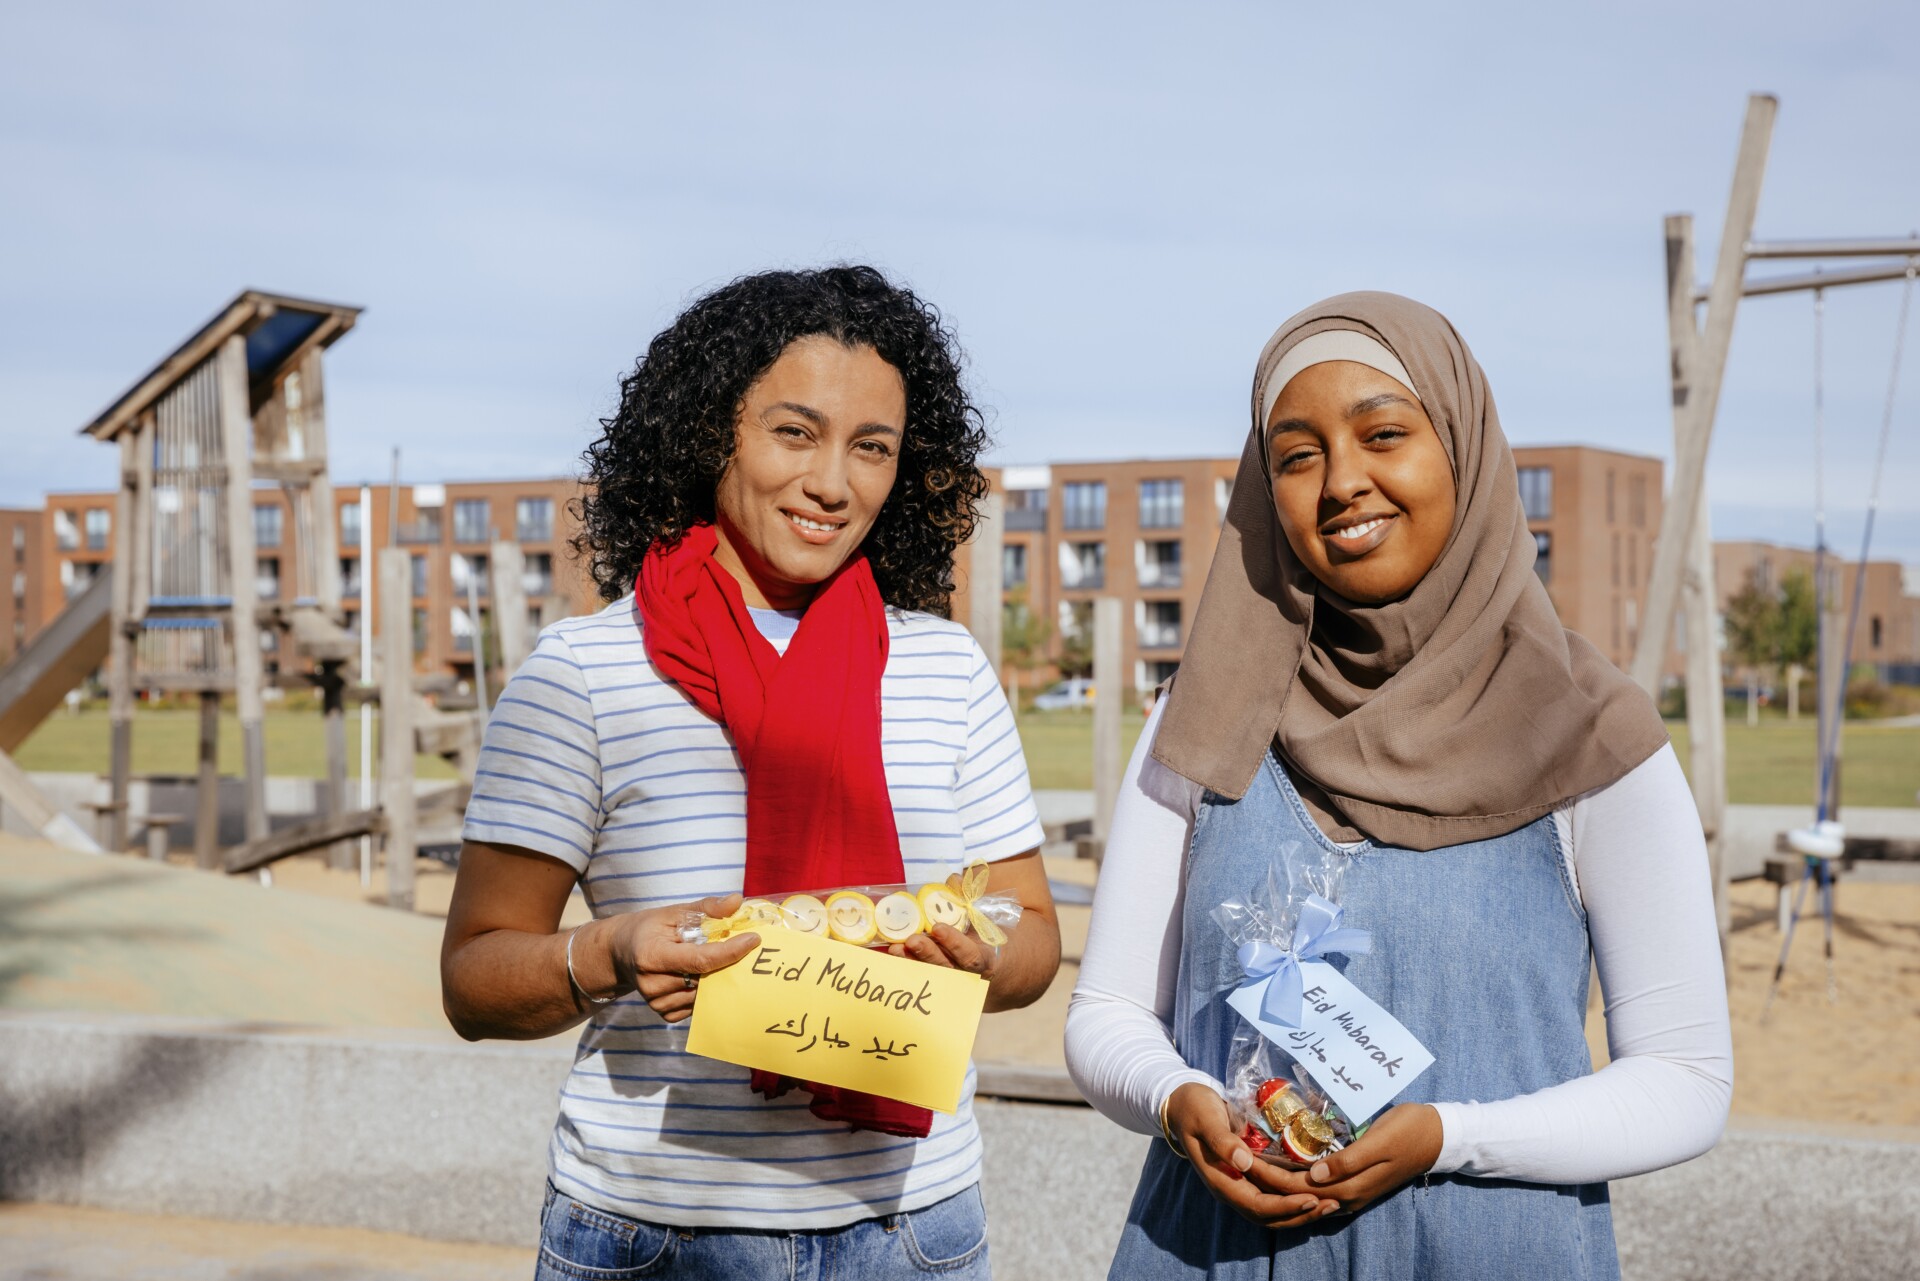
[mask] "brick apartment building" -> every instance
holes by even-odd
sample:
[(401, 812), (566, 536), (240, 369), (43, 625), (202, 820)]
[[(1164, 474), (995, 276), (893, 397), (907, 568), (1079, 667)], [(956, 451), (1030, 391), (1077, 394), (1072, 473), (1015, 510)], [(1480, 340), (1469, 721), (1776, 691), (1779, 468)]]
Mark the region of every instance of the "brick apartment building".
[[(567, 509), (578, 484), (564, 478), (371, 487), (371, 511), (362, 512), (360, 486), (336, 486), (334, 507), (345, 613), (349, 627), (357, 630), (368, 573), (362, 568), (365, 551), (393, 544), (410, 553), (413, 645), (420, 669), (471, 675), (476, 621), (469, 607), (467, 586), (471, 577), (477, 598), (480, 634), (491, 638), (489, 548), (497, 538), (519, 543), (526, 563), (523, 581), (534, 622), (598, 608), (597, 592), (567, 546), (577, 527)], [(116, 536), (113, 493), (50, 494), (43, 512), (26, 513), (39, 537), (38, 571), (26, 570), (27, 636), (52, 617), (112, 559)], [(263, 607), (313, 595), (313, 585), (290, 581), (301, 538), (293, 510), (280, 489), (261, 487), (254, 492), (255, 582)], [(292, 662), (291, 643), (285, 639), (269, 653), (269, 665)]]
[[(1881, 680), (1920, 684), (1920, 595), (1912, 594), (1911, 572), (1896, 562), (1868, 561), (1861, 586), (1861, 607), (1849, 663), (1871, 665)], [(1751, 582), (1766, 590), (1777, 590), (1782, 580), (1796, 569), (1813, 576), (1816, 556), (1812, 550), (1755, 541), (1727, 541), (1714, 543), (1715, 577), (1720, 609), (1724, 612), (1730, 599)], [(1830, 553), (1828, 562), (1833, 604), (1843, 615), (1850, 611), (1860, 569), (1856, 562)]]
[(40, 510), (0, 509), (0, 555), (5, 557), (6, 590), (0, 594), (0, 663), (11, 658), (41, 626), (47, 617), (40, 579), (46, 560), (43, 550), (44, 513)]
[[(1003, 581), (1008, 591), (1025, 589), (1028, 604), (1053, 622), (1053, 656), (1059, 657), (1062, 639), (1083, 629), (1095, 596), (1117, 596), (1123, 603), (1123, 667), (1138, 691), (1152, 687), (1175, 670), (1202, 592), (1237, 468), (1237, 458), (1012, 466), (988, 472), (1004, 499)], [(1536, 569), (1565, 624), (1591, 639), (1610, 660), (1624, 667), (1631, 661), (1662, 505), (1662, 462), (1654, 458), (1580, 446), (1516, 448), (1520, 491), (1537, 549)], [(968, 563), (964, 548), (959, 569), (963, 590)]]
[[(1203, 589), (1238, 464), (1234, 458), (1069, 463), (989, 469), (989, 479), (1004, 496), (1002, 582), (1051, 624), (1050, 660), (1087, 627), (1094, 598), (1113, 595), (1123, 602), (1123, 667), (1135, 689), (1149, 689), (1176, 668)], [(414, 648), (421, 670), (471, 675), (475, 619), (468, 608), (467, 582), (476, 582), (480, 633), (491, 636), (489, 546), (496, 537), (518, 542), (527, 558), (525, 581), (531, 612), (548, 619), (599, 608), (598, 594), (566, 544), (576, 529), (567, 508), (578, 486), (566, 478), (399, 486), (373, 485), (371, 510), (362, 513), (358, 486), (336, 485), (335, 512), (347, 622), (357, 628), (362, 598), (364, 549), (387, 546), (390, 530), (412, 559)], [(1624, 668), (1631, 660), (1662, 513), (1662, 462), (1655, 458), (1582, 446), (1516, 447), (1520, 495), (1537, 545), (1536, 568), (1562, 620)], [(111, 493), (50, 494), (42, 511), (0, 511), (0, 549), (11, 555), (10, 592), (0, 597), (0, 662), (55, 615), (112, 556), (115, 536)], [(1854, 662), (1873, 663), (1884, 678), (1920, 682), (1920, 601), (1895, 562), (1870, 563)], [(255, 491), (256, 578), (263, 604), (311, 593), (286, 577), (300, 534), (281, 491), (264, 487)], [(1770, 585), (1795, 566), (1812, 567), (1812, 552), (1748, 541), (1715, 544), (1721, 606), (1755, 573)], [(955, 612), (964, 618), (968, 548), (959, 556)], [(1054, 675), (1048, 663), (1026, 680), (1029, 689)], [(1851, 597), (1853, 568), (1842, 570), (1842, 591)], [(1678, 652), (1668, 658), (1671, 676), (1683, 670)]]

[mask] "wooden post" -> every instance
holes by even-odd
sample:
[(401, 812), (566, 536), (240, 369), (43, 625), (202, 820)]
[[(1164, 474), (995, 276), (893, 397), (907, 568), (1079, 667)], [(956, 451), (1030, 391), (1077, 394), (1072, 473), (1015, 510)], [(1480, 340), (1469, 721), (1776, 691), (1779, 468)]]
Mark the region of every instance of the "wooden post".
[[(307, 551), (313, 567), (313, 582), (316, 599), (331, 622), (343, 624), (343, 588), (340, 571), (337, 521), (332, 484), (325, 466), (328, 454), (322, 351), (318, 345), (310, 347), (300, 357), (298, 368), (304, 449), (316, 466), (307, 487), (310, 516)], [(369, 518), (362, 512), (363, 531)]]
[(252, 455), (253, 439), (244, 336), (234, 335), (223, 342), (218, 358), (218, 396), (226, 490), (229, 614), (233, 650), (236, 703), (242, 736), (246, 840), (262, 840), (268, 833), (263, 692), (264, 677), (257, 614), (256, 585), (256, 550), (253, 526)]
[(388, 881), (388, 905), (410, 911), (414, 903), (415, 832), (412, 617), (411, 577), (408, 552), (398, 548), (385, 548), (378, 553), (381, 687), (381, 802), (386, 828), (385, 846)]
[(518, 543), (502, 540), (493, 542), (490, 552), (494, 620), (503, 686), (517, 672), (530, 653), (529, 619), (524, 577), (524, 554)]
[(204, 690), (199, 693), (198, 774), (196, 792), (195, 842), (195, 864), (202, 870), (217, 870), (221, 865), (219, 833), (220, 817), (218, 765), (217, 761), (220, 696), (217, 691)]
[[(1757, 208), (1777, 105), (1773, 96), (1750, 95), (1703, 331), (1694, 322), (1690, 218), (1686, 220), (1686, 275), (1676, 274), (1675, 216), (1667, 219), (1670, 328), (1673, 332), (1675, 460), (1673, 477), (1650, 574), (1643, 622), (1630, 673), (1648, 694), (1657, 696), (1691, 546), (1694, 520), (1700, 508), (1706, 461), (1737, 306), (1745, 283), (1746, 249)], [(1676, 323), (1683, 299), (1684, 324)]]
[(111, 617), (107, 673), (110, 705), (110, 805), (105, 842), (111, 853), (124, 853), (128, 843), (132, 719), (134, 710), (134, 628), (131, 613), (134, 573), (131, 556), (137, 541), (131, 536), (134, 519), (133, 485), (137, 467), (137, 432), (129, 429), (120, 435), (120, 479), (114, 507), (116, 562), (112, 567)]
[(1124, 694), (1122, 667), (1122, 607), (1119, 598), (1099, 597), (1093, 603), (1093, 683), (1094, 687), (1093, 732), (1094, 833), (1096, 848), (1103, 852), (1110, 835), (1113, 810), (1126, 764), (1122, 746), (1122, 713)]
[[(1702, 477), (1683, 508), (1670, 508), (1660, 534), (1664, 541), (1669, 529), (1687, 531), (1685, 573), (1681, 583), (1686, 649), (1685, 680), (1689, 734), (1690, 782), (1706, 845), (1720, 944), (1724, 955), (1731, 935), (1724, 836), (1726, 808), (1724, 697), (1718, 648), (1717, 603), (1710, 530)], [(1670, 215), (1665, 222), (1673, 416), (1676, 457), (1694, 430), (1699, 403), (1692, 382), (1700, 362), (1701, 337), (1695, 322), (1692, 219), (1689, 215)], [(1636, 677), (1642, 657), (1652, 652), (1660, 657), (1649, 692), (1655, 694), (1673, 630), (1671, 620), (1658, 624), (1653, 616), (1653, 586), (1650, 582), (1647, 615), (1635, 646)], [(1682, 492), (1676, 477), (1674, 493), (1679, 503)], [(1660, 636), (1650, 630), (1657, 625), (1666, 629)], [(1710, 413), (1704, 430), (1711, 430)]]
[(1723, 956), (1730, 938), (1729, 879), (1725, 850), (1726, 780), (1724, 701), (1715, 611), (1710, 522), (1704, 503), (1695, 521), (1685, 591), (1687, 723), (1689, 728), (1690, 781), (1706, 844), (1716, 914)]
[(969, 577), (969, 630), (983, 651), (998, 681), (1002, 683), (1003, 593), (1003, 495), (991, 490), (980, 502), (971, 546)]

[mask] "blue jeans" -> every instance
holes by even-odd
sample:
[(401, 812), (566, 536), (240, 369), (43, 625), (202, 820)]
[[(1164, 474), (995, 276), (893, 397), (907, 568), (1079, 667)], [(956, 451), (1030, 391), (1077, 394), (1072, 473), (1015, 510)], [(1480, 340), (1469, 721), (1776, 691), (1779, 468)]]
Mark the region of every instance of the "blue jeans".
[(623, 1281), (627, 1278), (672, 1278), (686, 1281), (859, 1281), (936, 1273), (958, 1281), (991, 1281), (984, 1210), (977, 1185), (922, 1209), (863, 1220), (839, 1228), (809, 1231), (685, 1228), (663, 1226), (614, 1215), (576, 1201), (548, 1185), (535, 1281)]

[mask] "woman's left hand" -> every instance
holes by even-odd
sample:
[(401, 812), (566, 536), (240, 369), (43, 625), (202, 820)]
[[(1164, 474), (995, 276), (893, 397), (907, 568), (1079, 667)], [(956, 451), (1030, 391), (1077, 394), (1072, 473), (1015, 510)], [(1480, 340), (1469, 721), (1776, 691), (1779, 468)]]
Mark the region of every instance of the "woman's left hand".
[(913, 935), (902, 943), (892, 945), (886, 949), (892, 955), (968, 971), (992, 981), (999, 959), (999, 950), (984, 943), (971, 933), (963, 933), (949, 925), (939, 924), (929, 933)]
[(1387, 1110), (1357, 1141), (1315, 1163), (1307, 1172), (1288, 1175), (1286, 1191), (1311, 1191), (1338, 1204), (1338, 1210), (1328, 1209), (1325, 1213), (1352, 1214), (1430, 1170), (1441, 1152), (1443, 1134), (1439, 1112), (1428, 1104), (1402, 1104)]

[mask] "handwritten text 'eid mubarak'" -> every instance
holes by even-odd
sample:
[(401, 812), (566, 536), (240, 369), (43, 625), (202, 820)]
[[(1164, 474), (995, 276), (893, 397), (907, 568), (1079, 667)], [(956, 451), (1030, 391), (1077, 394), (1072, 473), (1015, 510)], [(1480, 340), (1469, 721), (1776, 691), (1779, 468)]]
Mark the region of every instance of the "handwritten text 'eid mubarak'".
[[(870, 969), (863, 966), (857, 976), (850, 974), (844, 960), (824, 960), (812, 980), (812, 986), (824, 986), (850, 998), (904, 1013), (914, 1013), (932, 1018), (932, 984), (923, 981), (919, 989), (891, 987), (870, 978)], [(831, 1018), (825, 1018), (814, 1032), (808, 1030), (809, 1015), (803, 1013), (797, 1018), (788, 1018), (765, 1028), (766, 1034), (789, 1036), (806, 1042), (796, 1047), (798, 1053), (819, 1047), (830, 1050), (850, 1049), (852, 1043), (833, 1032)], [(779, 960), (780, 948), (769, 946), (763, 947), (752, 963), (750, 974), (788, 983), (804, 984), (814, 958), (810, 956), (793, 965)], [(884, 1043), (874, 1035), (871, 1046), (858, 1051), (879, 1061), (906, 1057), (918, 1042), (909, 1041), (902, 1045), (891, 1039)]]

